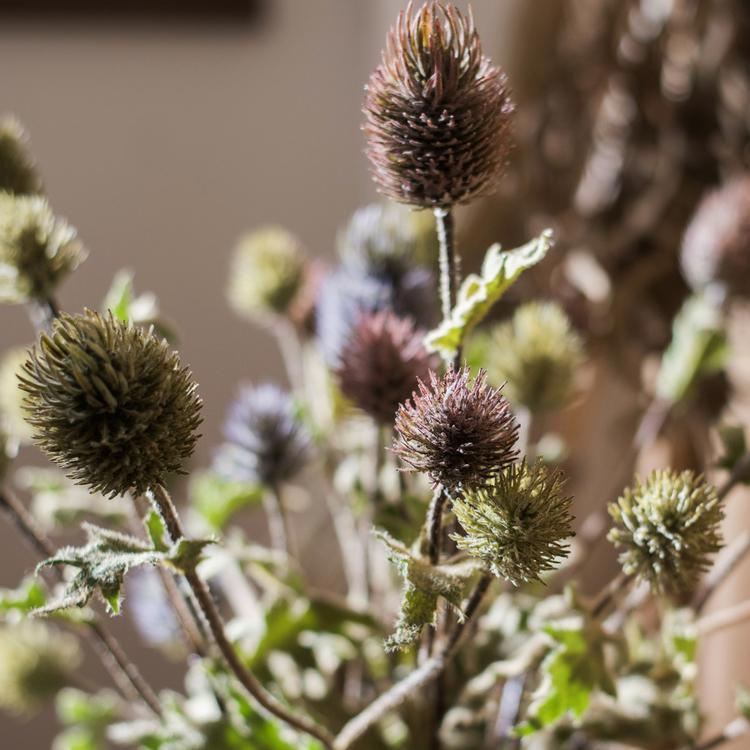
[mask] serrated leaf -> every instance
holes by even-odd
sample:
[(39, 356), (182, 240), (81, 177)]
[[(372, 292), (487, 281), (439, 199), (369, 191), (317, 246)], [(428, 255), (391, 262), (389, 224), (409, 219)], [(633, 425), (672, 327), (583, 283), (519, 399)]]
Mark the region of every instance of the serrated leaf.
[(387, 546), (389, 560), (393, 562), (404, 580), (404, 587), (399, 617), (393, 634), (385, 640), (387, 650), (398, 650), (403, 649), (416, 642), (425, 626), (434, 624), (436, 610), (439, 598), (445, 599), (462, 618), (461, 602), (464, 590), (468, 581), (477, 570), (477, 566), (473, 561), (456, 565), (431, 565), (429, 561), (411, 551), (402, 543), (392, 537), (386, 531), (378, 530), (375, 535)]
[(79, 572), (67, 583), (61, 597), (34, 611), (35, 615), (47, 615), (63, 609), (85, 606), (94, 594), (99, 593), (111, 614), (119, 614), (121, 607), (122, 587), (126, 573), (134, 567), (164, 563), (183, 572), (193, 569), (197, 563), (203, 550), (212, 540), (194, 540), (180, 539), (168, 549), (158, 549), (133, 536), (83, 523), (88, 543), (80, 547), (64, 547), (55, 556), (39, 564), (37, 571), (50, 566), (63, 565), (77, 568)]
[(706, 292), (693, 295), (687, 299), (673, 321), (672, 339), (663, 355), (655, 386), (656, 396), (671, 403), (676, 403), (685, 398), (700, 377), (723, 369), (727, 354), (727, 342), (721, 310)]
[(547, 229), (536, 238), (521, 247), (505, 252), (498, 243), (487, 249), (480, 274), (468, 275), (458, 291), (456, 304), (449, 319), (443, 321), (438, 327), (427, 334), (425, 340), (426, 348), (432, 352), (438, 352), (446, 360), (452, 359), (466, 336), (487, 314), (491, 308), (524, 271), (539, 263), (546, 255), (553, 244), (553, 235), (551, 230)]
[(180, 539), (174, 544), (165, 557), (165, 561), (179, 572), (185, 573), (194, 570), (199, 562), (206, 547), (216, 543), (216, 540), (210, 539)]
[(211, 471), (205, 471), (194, 476), (190, 483), (190, 496), (191, 504), (212, 529), (219, 531), (223, 529), (236, 512), (246, 507), (262, 503), (264, 492), (263, 488), (250, 484), (228, 480), (223, 478)]

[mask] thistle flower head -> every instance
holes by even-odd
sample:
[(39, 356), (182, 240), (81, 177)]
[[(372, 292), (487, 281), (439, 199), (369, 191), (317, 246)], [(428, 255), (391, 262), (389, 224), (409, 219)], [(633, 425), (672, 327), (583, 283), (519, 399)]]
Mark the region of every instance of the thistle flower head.
[(435, 221), (432, 212), (415, 211), (396, 203), (376, 203), (363, 207), (355, 212), (345, 230), (340, 233), (338, 242), (340, 254), (348, 264), (360, 266), (368, 273), (384, 277), (393, 277), (402, 274), (407, 267), (417, 265), (432, 266), (437, 255), (438, 243)]
[(389, 311), (362, 314), (354, 328), (349, 341), (343, 350), (337, 373), (342, 393), (380, 424), (392, 424), (399, 404), (409, 398), (419, 380), (426, 380), (434, 361), (423, 345), (424, 332), (416, 328), (411, 320), (399, 318)]
[(267, 227), (243, 236), (236, 247), (231, 265), (229, 284), (227, 293), (230, 305), (239, 315), (252, 318), (259, 313), (283, 314), (287, 312), (303, 280), (305, 257), (299, 241), (287, 231), (279, 227)]
[(724, 186), (708, 194), (699, 205), (685, 233), (681, 253), (681, 261), (683, 272), (688, 282), (697, 291), (713, 281), (723, 283), (731, 293), (740, 296), (750, 296), (750, 173), (729, 182)]
[(19, 714), (28, 714), (50, 699), (62, 688), (72, 683), (74, 673), (81, 661), (81, 654), (76, 639), (69, 634), (54, 630), (40, 622), (24, 622), (0, 626), (0, 703), (0, 708)]
[(342, 350), (351, 335), (352, 327), (362, 314), (390, 310), (400, 317), (411, 318), (419, 327), (428, 327), (434, 323), (436, 307), (435, 285), (432, 274), (424, 268), (406, 266), (398, 270), (392, 267), (389, 275), (380, 275), (355, 265), (341, 264), (327, 275), (321, 285), (316, 311), (316, 329), (318, 340), (326, 362), (333, 367), (338, 367)]
[(464, 533), (453, 536), (459, 548), (484, 562), (494, 575), (505, 578), (515, 585), (537, 580), (543, 572), (553, 569), (567, 554), (568, 546), (564, 541), (572, 536), (570, 507), (572, 498), (563, 493), (564, 480), (559, 470), (547, 468), (542, 461), (529, 465), (524, 461), (508, 467), (485, 486), (463, 494), (453, 500), (453, 510)]
[(580, 338), (571, 328), (570, 322), (565, 313), (557, 304), (532, 302), (524, 305), (516, 311), (511, 321), (501, 324), (494, 329), (490, 336), (487, 363), (488, 372), (493, 382), (506, 383), (505, 392), (511, 403), (522, 405), (534, 412), (556, 409), (566, 404), (572, 393), (575, 374), (582, 361), (583, 346)]
[(634, 487), (626, 489), (616, 503), (609, 504), (609, 512), (615, 523), (608, 536), (615, 546), (625, 548), (619, 557), (624, 571), (648, 581), (655, 590), (677, 593), (690, 591), (710, 564), (709, 556), (718, 551), (722, 545), (720, 525), (724, 515), (723, 507), (714, 488), (701, 477), (690, 471), (656, 470), (643, 483), (637, 478)]
[(229, 479), (268, 486), (290, 479), (300, 471), (310, 459), (311, 449), (311, 437), (296, 415), (291, 395), (272, 384), (243, 387), (230, 409), (224, 428), (225, 443), (219, 448), (215, 460), (216, 471)]
[(485, 57), (471, 15), (465, 15), (452, 4), (428, 0), (416, 13), (410, 4), (388, 36), (381, 64), (370, 77), (364, 107), (367, 151), (375, 180), (385, 195), (399, 202), (425, 207), (446, 207), (466, 201), (491, 189), (503, 169), (510, 147), (509, 128), (513, 110), (504, 73)]
[(38, 196), (18, 196), (0, 192), (0, 301), (19, 302), (47, 298), (62, 280), (85, 259), (86, 253), (76, 238), (76, 231), (63, 220), (55, 217), (45, 199)]
[(41, 182), (35, 168), (35, 164), (29, 150), (28, 137), (23, 127), (17, 119), (11, 116), (5, 116), (0, 121), (0, 191), (16, 194), (33, 194), (41, 192)]
[(408, 468), (425, 473), (434, 485), (443, 485), (453, 494), (457, 489), (465, 492), (479, 488), (498, 475), (504, 468), (515, 460), (518, 454), (514, 447), (518, 437), (518, 425), (502, 392), (486, 384), (486, 373), (482, 370), (472, 382), (468, 367), (456, 371), (450, 370), (441, 378), (431, 371), (429, 385), (421, 380), (411, 400), (401, 404), (396, 415), (394, 451)]
[(33, 429), (33, 440), (74, 480), (106, 495), (114, 496), (131, 490), (140, 493), (164, 481), (168, 474), (179, 470), (195, 448), (202, 404), (191, 374), (164, 340), (141, 328), (128, 325), (113, 318), (88, 311), (81, 315), (64, 315), (57, 319), (50, 334), (42, 334), (39, 344), (30, 351), (20, 380), (27, 420)]

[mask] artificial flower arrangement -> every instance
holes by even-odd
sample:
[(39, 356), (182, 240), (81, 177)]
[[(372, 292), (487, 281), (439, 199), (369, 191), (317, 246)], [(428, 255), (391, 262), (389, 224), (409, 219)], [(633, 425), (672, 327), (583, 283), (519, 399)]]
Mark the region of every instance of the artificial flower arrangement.
[[(74, 230), (50, 210), (21, 126), (8, 118), (0, 130), (0, 293), (5, 302), (26, 304), (38, 337), (33, 347), (7, 353), (2, 366), (2, 509), (40, 558), (36, 574), (0, 594), (0, 706), (23, 714), (54, 697), (62, 726), (54, 750), (96, 750), (113, 745), (166, 750), (408, 748), (710, 748), (748, 731), (749, 702), (741, 691), (736, 718), (718, 735), (703, 741), (695, 678), (696, 637), (748, 617), (747, 607), (706, 615), (705, 604), (750, 551), (748, 534), (724, 548), (720, 527), (733, 489), (750, 477), (750, 458), (740, 429), (726, 429), (721, 484), (688, 470), (658, 470), (603, 498), (595, 528), (575, 535), (563, 452), (550, 449), (532, 427), (539, 415), (562, 409), (576, 398), (587, 340), (555, 300), (524, 300), (507, 319), (492, 323), (492, 309), (526, 270), (543, 263), (555, 244), (549, 229), (516, 250), (490, 246), (479, 272), (461, 279), (453, 210), (496, 187), (509, 158), (514, 110), (505, 74), (484, 56), (472, 17), (449, 3), (430, 1), (402, 12), (366, 90), (364, 128), (373, 177), (388, 202), (358, 210), (340, 236), (341, 262), (326, 272), (281, 228), (266, 228), (243, 237), (235, 251), (228, 298), (235, 312), (279, 335), (292, 389), (245, 384), (232, 405), (211, 466), (180, 479), (195, 448), (204, 404), (152, 297), (135, 295), (131, 277), (118, 275), (99, 312), (63, 313), (55, 301), (56, 288), (86, 256)], [(652, 407), (646, 410), (634, 442), (642, 446), (659, 431), (668, 412), (723, 366), (726, 311), (746, 293), (750, 252), (750, 178), (736, 178), (704, 200), (685, 233), (681, 261), (692, 290), (674, 321), (672, 339), (661, 358)], [(347, 583), (343, 593), (312, 589), (300, 570), (287, 490), (303, 470), (310, 473), (313, 501), (327, 512)], [(145, 641), (187, 665), (183, 691), (151, 685), (110, 630), (107, 617), (120, 615), (126, 586), (128, 609)], [(598, 594), (586, 596), (574, 584), (595, 542), (605, 534), (618, 551), (622, 572)], [(236, 520), (249, 506), (263, 507), (271, 544), (249, 540)], [(83, 640), (95, 649), (112, 684), (90, 684), (78, 673)], [(36, 443), (57, 468), (16, 467), (12, 462), (20, 443)], [(58, 548), (51, 534), (81, 525), (84, 541)]]

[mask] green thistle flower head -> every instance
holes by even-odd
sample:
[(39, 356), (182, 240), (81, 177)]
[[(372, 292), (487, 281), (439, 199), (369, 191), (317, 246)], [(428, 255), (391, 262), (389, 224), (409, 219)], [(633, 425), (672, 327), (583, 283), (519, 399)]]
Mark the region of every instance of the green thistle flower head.
[(68, 634), (53, 629), (39, 622), (24, 621), (0, 626), (0, 703), (0, 708), (18, 714), (28, 714), (39, 708), (41, 704), (50, 699), (62, 688), (72, 683), (72, 675), (82, 660), (77, 640)]
[(567, 315), (557, 304), (549, 302), (531, 302), (520, 307), (510, 321), (499, 325), (489, 335), (486, 366), (492, 381), (499, 384), (505, 382), (505, 392), (511, 403), (524, 406), (534, 413), (560, 408), (570, 400), (573, 390), (575, 373), (583, 360), (583, 346), (580, 338), (572, 329)]
[(18, 120), (11, 116), (6, 116), (0, 119), (0, 191), (16, 194), (33, 194), (41, 192), (41, 182), (35, 168), (35, 163), (30, 153), (27, 134)]
[(231, 266), (229, 285), (227, 291), (229, 303), (238, 315), (251, 318), (263, 313), (286, 314), (304, 279), (305, 257), (300, 244), (294, 236), (280, 227), (267, 227), (243, 236), (237, 244)]
[(76, 231), (63, 220), (54, 216), (46, 200), (38, 196), (15, 196), (8, 193), (0, 193), (0, 301), (19, 303), (48, 298), (63, 279), (85, 259), (86, 253), (76, 236)]
[(466, 493), (453, 501), (453, 511), (464, 532), (453, 537), (458, 547), (484, 562), (494, 575), (505, 578), (517, 586), (524, 582), (538, 580), (543, 572), (553, 569), (567, 555), (568, 546), (564, 541), (572, 536), (570, 506), (573, 499), (563, 493), (564, 479), (559, 470), (547, 468), (541, 460), (529, 466), (525, 460), (507, 468), (487, 485)]
[(724, 514), (723, 507), (714, 487), (690, 471), (676, 472), (669, 470), (660, 470), (652, 472), (644, 484), (637, 477), (635, 486), (626, 490), (616, 503), (609, 504), (609, 512), (616, 525), (610, 531), (608, 537), (616, 546), (625, 548), (619, 557), (626, 575), (636, 575), (649, 582), (655, 591), (675, 593), (689, 592), (710, 564), (709, 556), (717, 552), (722, 546), (720, 527)]
[(106, 495), (114, 496), (132, 490), (139, 494), (164, 481), (168, 474), (179, 470), (195, 448), (202, 404), (191, 374), (165, 341), (151, 332), (87, 310), (83, 315), (63, 315), (55, 323), (51, 334), (42, 334), (38, 344), (29, 353), (20, 382), (26, 394), (23, 406), (33, 430), (33, 439), (52, 460), (66, 470), (70, 478)]

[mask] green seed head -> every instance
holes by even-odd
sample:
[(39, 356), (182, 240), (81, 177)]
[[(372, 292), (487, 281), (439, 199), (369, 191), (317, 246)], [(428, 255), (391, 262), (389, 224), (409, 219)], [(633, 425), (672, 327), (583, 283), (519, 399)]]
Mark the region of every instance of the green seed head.
[(453, 537), (460, 549), (483, 561), (494, 575), (505, 578), (515, 585), (539, 579), (541, 574), (556, 567), (568, 552), (567, 539), (572, 536), (570, 506), (573, 499), (563, 493), (564, 480), (559, 470), (547, 468), (542, 461), (529, 465), (525, 461), (511, 465), (485, 486), (467, 493), (454, 500), (453, 510), (464, 532)]
[(139, 493), (164, 482), (167, 475), (180, 469), (195, 447), (202, 403), (191, 374), (164, 340), (148, 331), (87, 310), (83, 315), (64, 315), (56, 321), (51, 334), (42, 334), (39, 343), (29, 353), (20, 382), (26, 394), (23, 405), (33, 432), (33, 440), (74, 480), (106, 495), (114, 496), (132, 490)]
[(267, 227), (246, 235), (241, 238), (235, 250), (231, 266), (231, 273), (227, 292), (230, 305), (240, 316), (252, 318), (264, 313), (286, 314), (304, 279), (305, 257), (298, 240), (284, 229), (277, 227)]
[(557, 409), (567, 404), (573, 394), (574, 376), (583, 359), (583, 347), (580, 337), (571, 329), (570, 322), (565, 313), (557, 304), (548, 302), (533, 302), (524, 305), (518, 309), (510, 321), (499, 325), (491, 332), (487, 342), (487, 373), (495, 383), (506, 383), (505, 392), (511, 403), (524, 406), (533, 412)]
[(660, 592), (677, 593), (689, 592), (710, 564), (710, 557), (722, 547), (720, 527), (724, 514), (723, 507), (714, 487), (691, 471), (675, 472), (670, 469), (652, 472), (644, 484), (637, 478), (634, 486), (625, 490), (616, 503), (609, 504), (609, 512), (615, 523), (607, 537), (618, 547), (624, 548), (619, 558), (626, 575), (636, 575), (650, 583), (653, 589)]
[(38, 196), (18, 196), (0, 192), (0, 301), (18, 303), (47, 299), (66, 276), (74, 270), (86, 258), (86, 253), (76, 236), (76, 231), (63, 220), (54, 216), (46, 200)]

